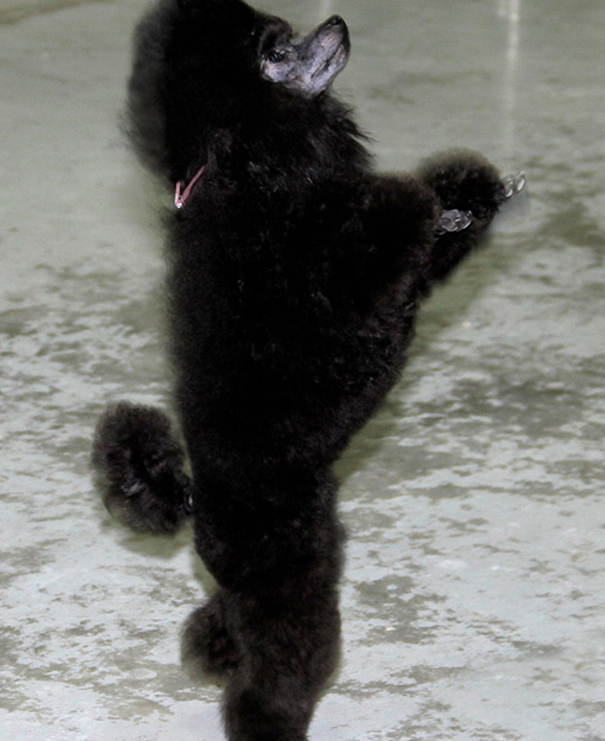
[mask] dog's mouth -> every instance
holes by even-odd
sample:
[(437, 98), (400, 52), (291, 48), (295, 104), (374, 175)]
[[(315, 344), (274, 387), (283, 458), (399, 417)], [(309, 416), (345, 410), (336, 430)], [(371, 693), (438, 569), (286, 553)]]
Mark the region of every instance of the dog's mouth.
[(340, 43), (327, 59), (322, 64), (318, 64), (317, 69), (311, 73), (311, 79), (316, 79), (324, 75), (330, 75), (330, 83), (334, 78), (344, 67), (348, 61), (349, 53), (349, 46), (342, 43)]
[(328, 88), (338, 74), (346, 65), (350, 52), (350, 43), (348, 29), (343, 19), (338, 16), (333, 16), (305, 37), (296, 38), (270, 50), (261, 63), (261, 73), (265, 79), (278, 83), (291, 90), (307, 97), (314, 97)]

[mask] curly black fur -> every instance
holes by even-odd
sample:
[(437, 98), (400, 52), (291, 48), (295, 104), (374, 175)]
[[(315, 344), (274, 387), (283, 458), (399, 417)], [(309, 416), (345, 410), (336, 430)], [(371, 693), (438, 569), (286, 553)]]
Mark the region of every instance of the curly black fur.
[[(331, 467), (349, 440), (375, 410), (400, 374), (419, 303), (476, 246), (504, 199), (504, 189), (497, 171), (476, 153), (458, 152), (426, 162), (417, 175), (377, 175), (349, 110), (330, 93), (329, 84), (347, 60), (349, 44), (345, 23), (335, 17), (300, 41), (283, 20), (258, 13), (240, 0), (160, 0), (138, 26), (129, 92), (129, 135), (142, 161), (169, 181), (187, 183), (205, 167), (185, 206), (169, 221), (167, 282), (178, 413), (192, 469), (192, 484), (182, 471), (183, 456), (161, 412), (122, 404), (101, 419), (92, 455), (106, 502), (134, 527), (156, 531), (176, 529), (186, 515), (190, 493), (197, 550), (217, 582), (217, 595), (191, 615), (183, 636), (183, 659), (193, 668), (225, 677), (225, 727), (231, 741), (304, 741), (317, 696), (338, 661), (339, 639), (338, 584), (344, 535), (336, 514), (336, 486)], [(466, 231), (438, 235), (442, 209), (472, 210), (473, 221)]]
[(138, 406), (123, 402), (108, 409), (98, 422), (92, 448), (92, 462), (97, 486), (109, 511), (118, 519), (123, 521), (134, 530), (155, 533), (171, 533), (176, 531), (190, 512), (190, 482), (183, 470), (184, 452), (172, 434), (170, 420), (160, 411), (150, 407)]

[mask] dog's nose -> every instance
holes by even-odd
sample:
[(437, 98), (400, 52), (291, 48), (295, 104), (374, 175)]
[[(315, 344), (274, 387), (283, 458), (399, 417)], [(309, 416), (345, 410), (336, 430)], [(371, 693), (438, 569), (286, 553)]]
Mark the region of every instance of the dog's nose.
[(330, 17), (326, 23), (326, 26), (335, 26), (339, 25), (341, 26), (345, 26), (346, 24), (343, 18), (337, 15), (332, 15), (334, 16)]

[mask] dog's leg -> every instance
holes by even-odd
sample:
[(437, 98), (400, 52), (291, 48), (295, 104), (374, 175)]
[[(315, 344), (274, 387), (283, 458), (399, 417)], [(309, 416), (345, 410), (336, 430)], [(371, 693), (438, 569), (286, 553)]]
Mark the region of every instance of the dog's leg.
[(224, 708), (225, 727), (229, 741), (306, 741), (308, 728), (319, 693), (338, 663), (339, 651), (340, 621), (335, 590), (332, 586), (324, 590), (315, 585), (313, 575), (300, 583), (300, 596), (293, 592), (284, 602), (283, 595), (267, 596), (261, 599), (245, 598), (237, 601), (239, 639), (244, 650), (241, 662), (231, 676), (225, 693)]
[(422, 165), (418, 173), (420, 180), (434, 190), (443, 210), (458, 210), (464, 214), (468, 212), (470, 221), (466, 227), (458, 231), (444, 231), (437, 237), (432, 253), (428, 278), (429, 282), (443, 280), (476, 245), (488, 228), (501, 206), (507, 199), (506, 187), (496, 169), (480, 155), (466, 151), (459, 151), (433, 157)]
[(185, 455), (183, 449), (173, 434), (170, 421), (164, 413), (152, 407), (122, 402), (107, 409), (98, 421), (93, 442), (91, 458), (97, 487), (108, 510), (118, 519), (137, 531), (157, 533), (174, 533), (191, 513), (191, 483), (183, 468)]
[(185, 631), (183, 646), (184, 660), (205, 672), (218, 673), (227, 679), (224, 706), (224, 719), (229, 741), (304, 741), (318, 694), (337, 664), (340, 631), (337, 594), (343, 533), (335, 512), (336, 483), (330, 475), (287, 470), (261, 482), (257, 480), (255, 489), (241, 489), (207, 479), (198, 482), (203, 493), (194, 492), (194, 523), (197, 549), (222, 591), (206, 605), (192, 614)]

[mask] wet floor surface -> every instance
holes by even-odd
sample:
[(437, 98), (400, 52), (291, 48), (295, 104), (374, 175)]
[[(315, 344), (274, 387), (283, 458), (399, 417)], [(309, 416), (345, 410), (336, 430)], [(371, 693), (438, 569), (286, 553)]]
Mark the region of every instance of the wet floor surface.
[[(453, 145), (478, 147), (506, 172), (526, 170), (530, 205), (502, 218), (486, 250), (469, 261), (424, 308), (407, 372), (382, 409), (353, 444), (338, 468), (343, 481), (341, 511), (350, 535), (341, 597), (345, 638), (342, 665), (316, 712), (310, 741), (602, 741), (605, 737), (605, 526), (604, 487), (605, 372), (605, 4), (598, 0), (498, 0), (298, 2), (269, 0), (263, 6), (307, 29), (331, 13), (342, 13), (352, 30), (353, 57), (337, 88), (355, 107), (384, 169), (412, 169), (421, 157)], [(0, 733), (11, 740), (215, 741), (221, 737), (216, 686), (196, 686), (182, 674), (178, 658), (179, 627), (210, 584), (185, 532), (173, 540), (131, 535), (111, 522), (93, 492), (87, 465), (91, 431), (104, 403), (124, 398), (166, 406), (170, 397), (170, 377), (163, 359), (161, 235), (153, 216), (171, 197), (151, 189), (126, 150), (118, 130), (132, 27), (144, 1), (77, 2), (16, 1), (0, 6), (0, 268)]]

